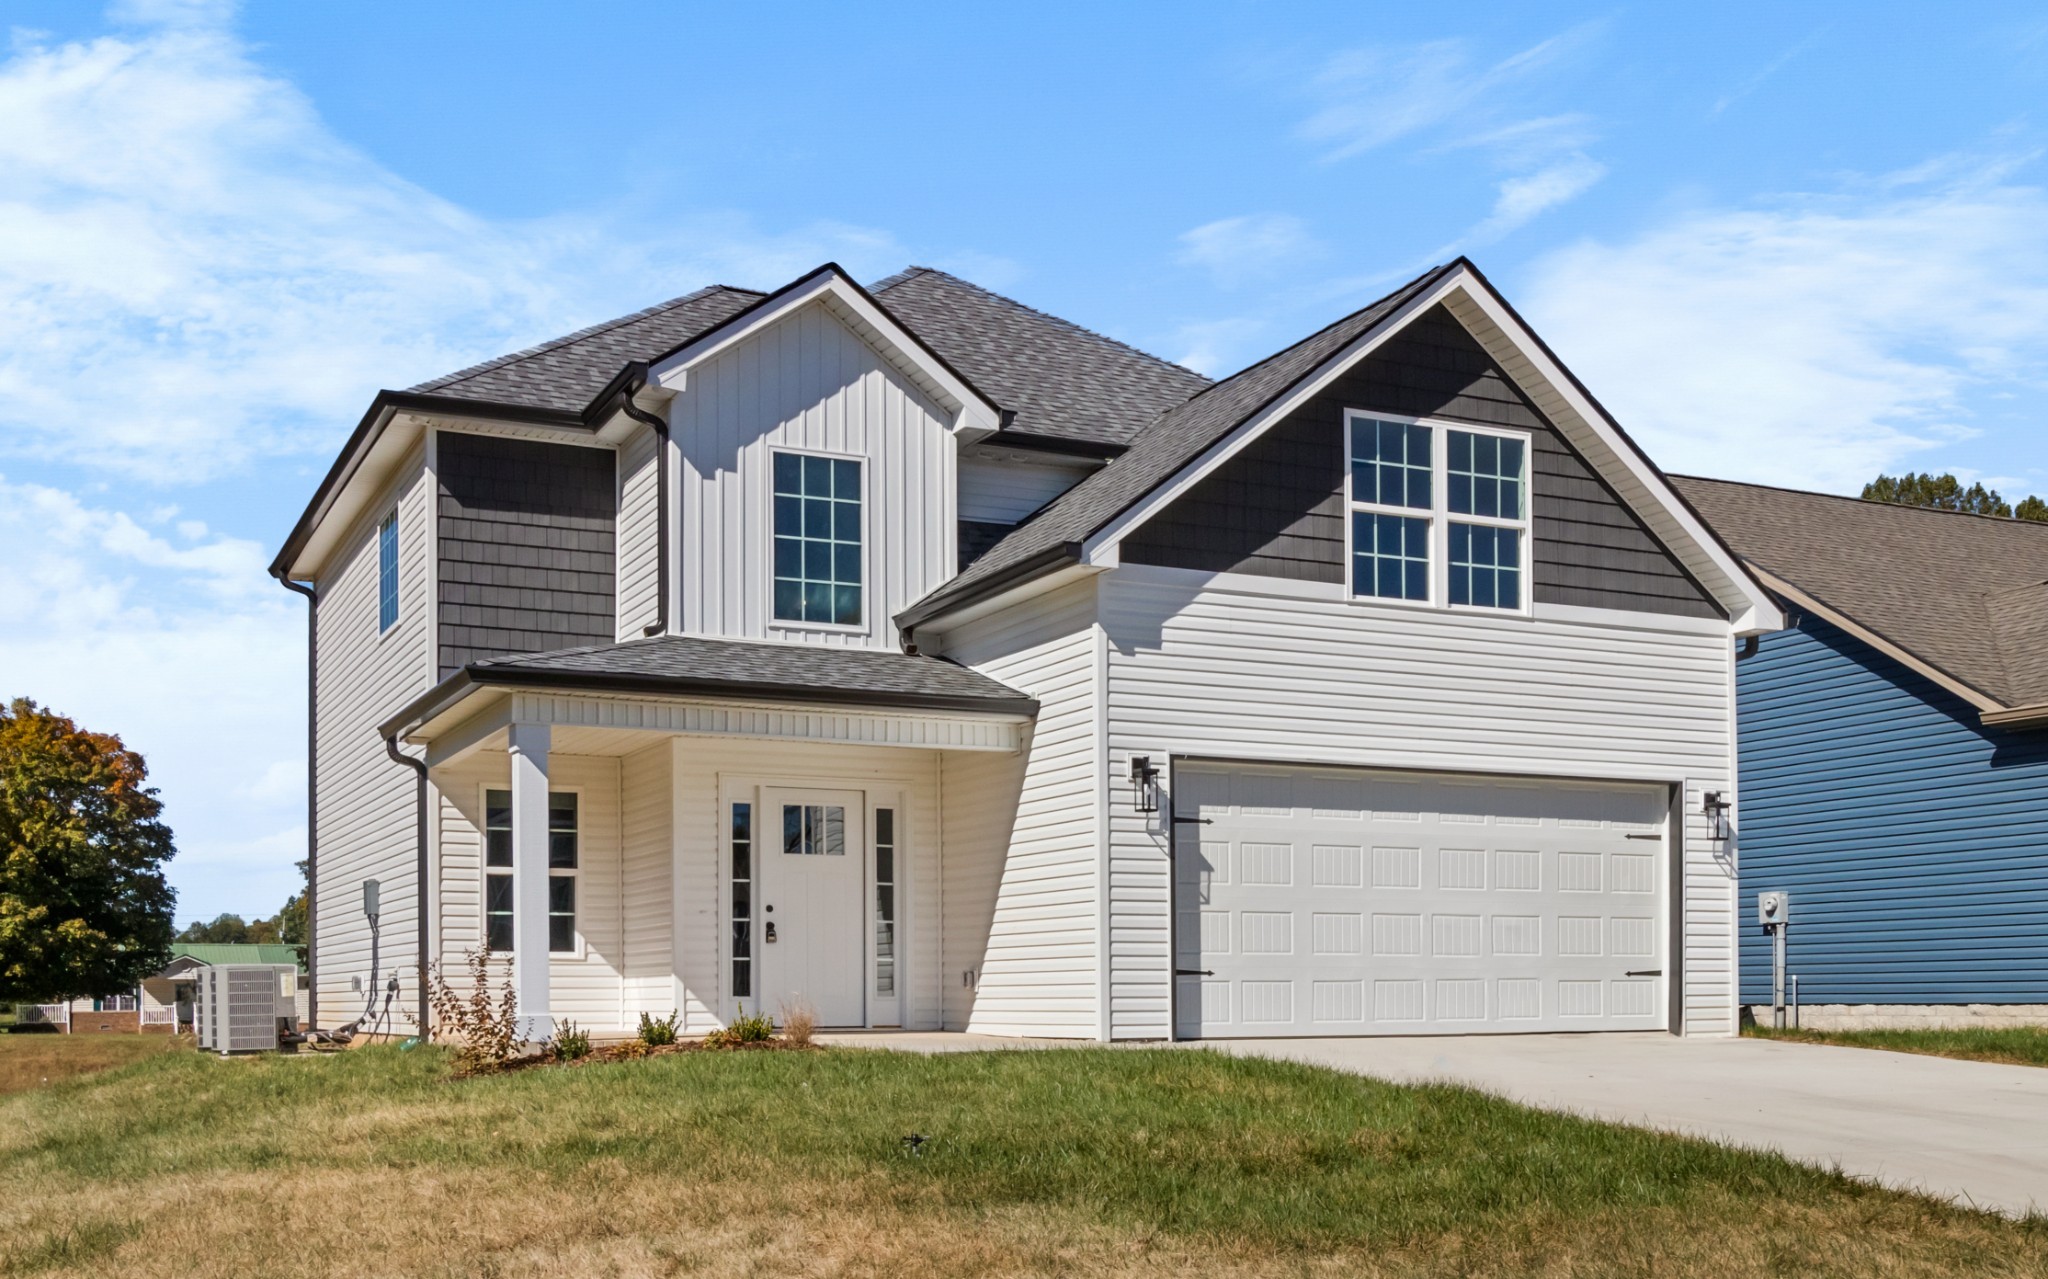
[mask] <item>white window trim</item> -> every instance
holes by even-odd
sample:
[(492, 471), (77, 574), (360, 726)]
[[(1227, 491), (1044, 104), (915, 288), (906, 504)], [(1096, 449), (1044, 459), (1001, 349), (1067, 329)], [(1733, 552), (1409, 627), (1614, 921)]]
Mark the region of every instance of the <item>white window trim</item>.
[[(871, 526), (870, 461), (865, 455), (777, 444), (768, 448), (769, 458), (763, 477), (766, 545), (764, 551), (766, 625), (772, 630), (866, 636), (873, 631), (875, 599)], [(858, 466), (861, 479), (861, 623), (853, 624), (778, 618), (775, 614), (775, 506), (774, 458), (781, 454), (851, 461)]]
[[(1533, 433), (1526, 430), (1360, 409), (1343, 410), (1344, 516), (1343, 592), (1354, 605), (1429, 609), (1497, 616), (1533, 616)], [(1359, 501), (1352, 492), (1352, 442), (1354, 422), (1364, 420), (1423, 426), (1431, 429), (1431, 507), (1404, 507)], [(1358, 594), (1354, 584), (1353, 512), (1385, 514), (1425, 520), (1428, 524), (1429, 592), (1427, 600), (1411, 600)], [(1448, 433), (1452, 431), (1520, 440), (1523, 444), (1523, 514), (1519, 520), (1454, 513), (1449, 510)], [(1520, 606), (1512, 608), (1450, 603), (1450, 526), (1452, 522), (1520, 530)]]
[[(903, 1026), (907, 972), (904, 960), (906, 923), (905, 907), (906, 855), (909, 843), (909, 814), (904, 791), (889, 789), (869, 789), (866, 795), (868, 862), (864, 879), (867, 903), (865, 955), (868, 1025)], [(885, 808), (893, 813), (892, 874), (891, 884), (894, 890), (893, 945), (894, 991), (885, 995), (878, 990), (879, 861), (875, 814)]]
[[(404, 527), (400, 520), (400, 502), (395, 502), (375, 523), (372, 530), (371, 547), (376, 563), (374, 602), (378, 624), (379, 641), (397, 632), (404, 615), (403, 590)], [(393, 570), (394, 602), (392, 621), (387, 626), (382, 620), (383, 580), (383, 533), (387, 524), (393, 529), (395, 542)]]
[[(558, 786), (550, 784), (548, 794), (574, 794), (577, 798), (578, 826), (577, 866), (570, 870), (550, 868), (547, 875), (573, 877), (577, 882), (573, 950), (549, 951), (551, 960), (584, 960), (589, 952), (583, 926), (588, 908), (581, 880), (589, 850), (589, 834), (586, 804), (586, 788), (582, 786)], [(487, 878), (493, 874), (511, 874), (510, 868), (493, 867), (488, 863), (489, 791), (510, 789), (484, 780), (478, 787), (479, 814), (477, 856), (477, 941), (489, 954), (511, 956), (516, 952), (509, 947), (502, 951), (488, 951), (489, 895)]]

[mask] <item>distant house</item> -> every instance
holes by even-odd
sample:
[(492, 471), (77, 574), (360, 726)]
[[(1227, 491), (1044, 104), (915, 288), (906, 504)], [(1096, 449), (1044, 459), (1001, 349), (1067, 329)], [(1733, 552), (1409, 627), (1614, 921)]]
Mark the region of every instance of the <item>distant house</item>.
[(193, 1019), (193, 985), (197, 971), (210, 965), (257, 964), (290, 969), (299, 975), (298, 1016), (305, 1020), (307, 993), (299, 949), (292, 945), (191, 943), (179, 942), (171, 946), (173, 958), (159, 973), (145, 978), (134, 991), (72, 1000), (63, 1004), (26, 1005), (19, 1011), (22, 1024), (49, 1024), (69, 1032), (147, 1032), (170, 1033), (191, 1027)]
[(1754, 920), (1758, 891), (1791, 892), (1788, 971), (1797, 977), (1805, 1024), (1926, 1025), (2048, 1021), (2048, 525), (1876, 503), (1760, 486), (1674, 477), (1675, 486), (1788, 609), (1790, 629), (1763, 637), (1754, 654), (1738, 661), (1740, 891), (1746, 918), (1741, 947), (1741, 998), (1749, 1006), (1769, 1004), (1769, 944)]

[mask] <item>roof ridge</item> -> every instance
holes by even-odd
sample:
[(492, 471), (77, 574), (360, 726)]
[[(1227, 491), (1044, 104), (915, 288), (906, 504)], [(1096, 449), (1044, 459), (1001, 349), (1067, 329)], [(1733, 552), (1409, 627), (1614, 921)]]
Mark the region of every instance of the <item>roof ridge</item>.
[(1988, 521), (2007, 526), (2035, 525), (2048, 530), (2048, 521), (2021, 520), (2015, 517), (1870, 499), (1782, 485), (1772, 485), (1714, 477), (1668, 472), (1670, 478), (1787, 493), (1853, 503), (1860, 505), (1946, 516), (1960, 516)]
[(1197, 378), (1210, 385), (1214, 385), (1214, 380), (1186, 366), (1088, 328), (1068, 319), (1034, 307), (938, 268), (913, 265), (878, 283), (869, 291), (878, 294), (883, 290), (925, 275), (939, 276), (1005, 305), (1038, 317), (1088, 338), (1133, 354), (1173, 372)]
[(765, 297), (759, 290), (719, 284), (713, 284), (628, 314), (604, 321), (505, 355), (499, 356), (416, 385), (408, 390), (418, 392), (442, 390), (468, 379), (575, 343), (647, 318), (673, 310), (716, 293), (726, 292)]

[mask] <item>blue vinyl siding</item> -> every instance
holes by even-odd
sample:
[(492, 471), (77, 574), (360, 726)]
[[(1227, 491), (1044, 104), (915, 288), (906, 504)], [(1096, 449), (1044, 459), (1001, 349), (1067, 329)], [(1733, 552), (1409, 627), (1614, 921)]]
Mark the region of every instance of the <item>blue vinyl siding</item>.
[(1798, 976), (1804, 1003), (2048, 1003), (2048, 734), (2003, 732), (1982, 727), (1974, 707), (1826, 622), (1808, 617), (1793, 630), (1764, 637), (1758, 654), (1738, 663), (1740, 771), (1741, 996), (1745, 1003), (1768, 1003), (1770, 947), (1755, 919), (1756, 892), (1783, 888), (1794, 895), (1787, 970)]

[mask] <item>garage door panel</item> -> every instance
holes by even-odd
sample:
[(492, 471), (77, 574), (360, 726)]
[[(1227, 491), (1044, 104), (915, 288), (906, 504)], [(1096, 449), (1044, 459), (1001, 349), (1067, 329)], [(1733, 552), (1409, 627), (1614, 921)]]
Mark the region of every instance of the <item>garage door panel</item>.
[(1178, 813), (1205, 819), (1186, 830), (1175, 858), (1177, 1033), (1188, 1037), (1661, 1028), (1665, 1023), (1664, 787), (1404, 775), (1337, 770), (1194, 767), (1180, 772)]

